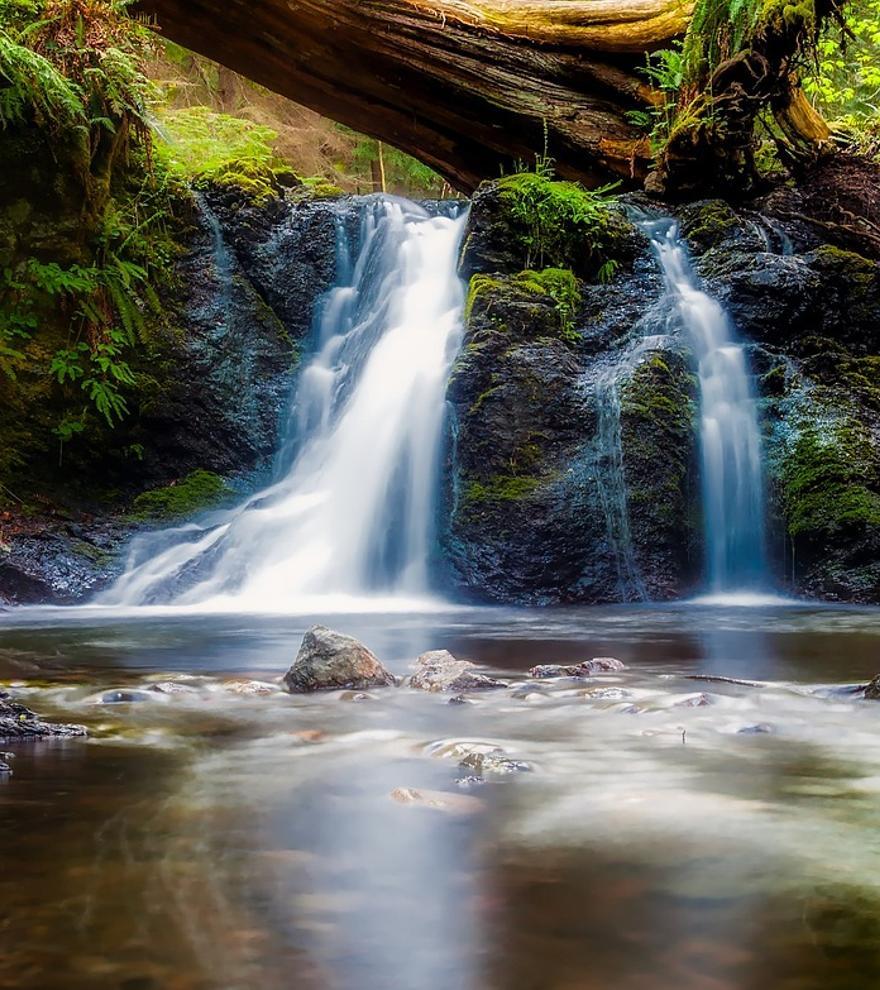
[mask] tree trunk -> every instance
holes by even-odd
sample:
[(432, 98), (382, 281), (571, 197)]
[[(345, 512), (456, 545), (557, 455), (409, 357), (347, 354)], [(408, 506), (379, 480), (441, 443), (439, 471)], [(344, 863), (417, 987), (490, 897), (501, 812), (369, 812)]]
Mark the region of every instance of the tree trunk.
[[(649, 140), (634, 120), (666, 97), (646, 84), (645, 54), (684, 36), (694, 10), (694, 0), (258, 0), (141, 0), (141, 9), (155, 16), (162, 31), (173, 39), (314, 110), (405, 151), (434, 167), (453, 187), (468, 193), (480, 182), (547, 154), (561, 177), (596, 185), (617, 177), (626, 185), (641, 185), (653, 164)], [(682, 126), (675, 126), (651, 182), (663, 194), (747, 193), (756, 185), (753, 151), (755, 122), (760, 109), (771, 108), (784, 135), (795, 142), (790, 156), (804, 162), (825, 139), (824, 124), (804, 98), (793, 72), (825, 17), (839, 15), (843, 0), (810, 0), (796, 7), (776, 0), (758, 7), (758, 25), (743, 47), (699, 81)]]
[(643, 180), (650, 161), (645, 133), (629, 120), (628, 112), (649, 107), (655, 98), (641, 73), (647, 50), (665, 45), (685, 31), (691, 7), (689, 0), (260, 0), (144, 0), (140, 8), (155, 17), (163, 34), (308, 107), (412, 154), (433, 167), (455, 187), (468, 193), (483, 179), (512, 169), (518, 160), (531, 164), (545, 148), (562, 176), (595, 184), (616, 176), (633, 185)]

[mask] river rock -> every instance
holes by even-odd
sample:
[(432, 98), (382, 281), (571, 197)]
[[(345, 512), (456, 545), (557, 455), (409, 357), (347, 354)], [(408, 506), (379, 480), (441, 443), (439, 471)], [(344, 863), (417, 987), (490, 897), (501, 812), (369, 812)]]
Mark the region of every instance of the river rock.
[(602, 657), (584, 661), (571, 665), (542, 664), (529, 669), (529, 676), (540, 679), (562, 677), (588, 677), (594, 674), (624, 670), (626, 666), (616, 658)]
[(673, 703), (672, 707), (677, 708), (693, 708), (706, 707), (715, 704), (714, 699), (709, 695), (703, 693), (686, 697)]
[(864, 696), (867, 700), (880, 701), (880, 674), (878, 674), (864, 687)]
[(381, 663), (372, 652), (355, 638), (320, 625), (313, 627), (306, 632), (296, 659), (283, 679), (288, 693), (306, 693), (324, 690), (342, 690), (346, 689), (358, 691), (385, 686), (394, 686), (397, 680)]
[(508, 687), (507, 682), (482, 674), (474, 663), (456, 658), (446, 650), (429, 651), (419, 657), (409, 683), (412, 688), (432, 692), (452, 691), (457, 693), (461, 692)]
[(528, 763), (510, 758), (501, 747), (486, 751), (473, 751), (460, 760), (458, 765), (460, 770), (465, 771), (472, 777), (484, 778), (486, 776), (504, 776), (517, 773), (527, 772), (532, 769)]
[(279, 693), (280, 689), (276, 684), (250, 679), (235, 678), (224, 681), (220, 684), (221, 691), (247, 697), (264, 697)]
[(170, 680), (157, 682), (150, 685), (147, 690), (160, 695), (175, 696), (185, 695), (190, 696), (197, 696), (201, 693), (197, 687), (192, 684), (186, 683), (179, 680)]
[(773, 734), (774, 730), (770, 724), (766, 723), (758, 723), (744, 726), (737, 730), (737, 734), (748, 735), (752, 735)]
[(16, 702), (4, 699), (0, 701), (0, 739), (20, 739), (31, 740), (56, 737), (80, 737), (88, 735), (85, 727), (79, 725), (59, 724), (45, 722), (31, 710)]

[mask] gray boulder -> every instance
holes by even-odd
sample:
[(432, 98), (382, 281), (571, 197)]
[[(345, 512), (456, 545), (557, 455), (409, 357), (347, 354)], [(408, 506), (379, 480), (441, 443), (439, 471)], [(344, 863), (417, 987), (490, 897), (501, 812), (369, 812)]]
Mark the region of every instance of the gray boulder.
[(296, 659), (283, 679), (287, 691), (291, 693), (306, 693), (324, 690), (363, 690), (396, 684), (396, 679), (381, 663), (369, 649), (353, 637), (319, 625), (313, 627), (306, 632)]
[(429, 651), (419, 657), (409, 683), (412, 688), (432, 692), (462, 692), (507, 687), (507, 683), (479, 672), (477, 666), (469, 661), (459, 660), (446, 650)]

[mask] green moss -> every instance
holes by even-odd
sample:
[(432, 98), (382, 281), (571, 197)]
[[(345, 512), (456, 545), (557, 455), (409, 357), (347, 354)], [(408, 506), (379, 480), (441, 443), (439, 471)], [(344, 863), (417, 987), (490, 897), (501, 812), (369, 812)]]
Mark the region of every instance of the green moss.
[(792, 536), (807, 534), (818, 536), (835, 533), (851, 527), (880, 527), (880, 493), (876, 490), (878, 485), (878, 457), (867, 431), (855, 421), (843, 421), (825, 430), (810, 426), (801, 433), (782, 465), (782, 499), (789, 531)]
[(574, 320), (581, 305), (582, 299), (579, 283), (573, 273), (567, 269), (549, 268), (541, 271), (525, 271), (514, 277), (514, 284), (518, 287), (537, 294), (550, 296), (554, 300), (556, 310), (560, 318), (562, 338), (574, 341), (580, 340), (575, 330)]
[(596, 277), (610, 259), (616, 259), (626, 225), (620, 214), (615, 210), (606, 190), (591, 191), (574, 182), (555, 181), (540, 173), (519, 173), (502, 178), (497, 185), (502, 204), (508, 209), (523, 231), (522, 241), (526, 251), (526, 268), (590, 269)]
[(132, 508), (131, 517), (139, 521), (179, 519), (219, 505), (232, 495), (232, 491), (221, 477), (215, 473), (203, 470), (196, 470), (183, 479), (169, 486), (144, 492), (135, 499)]
[(683, 222), (683, 233), (691, 243), (705, 250), (718, 244), (739, 227), (741, 222), (730, 205), (722, 199), (714, 199), (697, 202), (687, 209)]
[(464, 313), (465, 322), (470, 322), (475, 306), (479, 303), (486, 301), (486, 297), (504, 289), (506, 282), (503, 278), (481, 274), (477, 274), (471, 277)]
[(637, 515), (644, 532), (654, 532), (656, 539), (668, 539), (671, 527), (686, 526), (689, 470), (695, 436), (696, 382), (680, 355), (669, 353), (653, 353), (637, 366), (621, 389), (621, 433), (630, 507)]
[(464, 502), (469, 505), (488, 502), (515, 502), (527, 498), (539, 485), (539, 480), (533, 477), (513, 475), (493, 475), (484, 482), (474, 481), (467, 485), (464, 492)]
[[(471, 277), (465, 311), (465, 321), (470, 322), (476, 307), (480, 308), (482, 315), (491, 316), (493, 301), (506, 302), (528, 301), (536, 297), (552, 300), (558, 319), (559, 337), (574, 344), (581, 339), (575, 330), (575, 318), (581, 306), (582, 299), (580, 285), (573, 273), (569, 269), (550, 268), (539, 271), (527, 270), (511, 277), (478, 274)], [(495, 322), (496, 330), (505, 331), (504, 322)]]
[(344, 191), (337, 185), (322, 177), (311, 177), (302, 180), (304, 187), (309, 190), (313, 198), (320, 199), (329, 199), (338, 198), (345, 195)]

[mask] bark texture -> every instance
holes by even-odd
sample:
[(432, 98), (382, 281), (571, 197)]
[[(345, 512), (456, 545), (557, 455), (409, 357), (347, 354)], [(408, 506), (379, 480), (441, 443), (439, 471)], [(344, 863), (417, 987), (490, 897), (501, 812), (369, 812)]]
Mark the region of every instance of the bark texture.
[(519, 159), (529, 163), (547, 147), (561, 176), (594, 184), (614, 176), (636, 183), (645, 178), (650, 154), (644, 134), (627, 117), (628, 111), (646, 108), (655, 97), (639, 72), (647, 50), (665, 45), (685, 31), (693, 5), (687, 0), (256, 0), (144, 0), (140, 8), (154, 18), (165, 36), (222, 63), (268, 87), (345, 124), (416, 155), (465, 193)]

